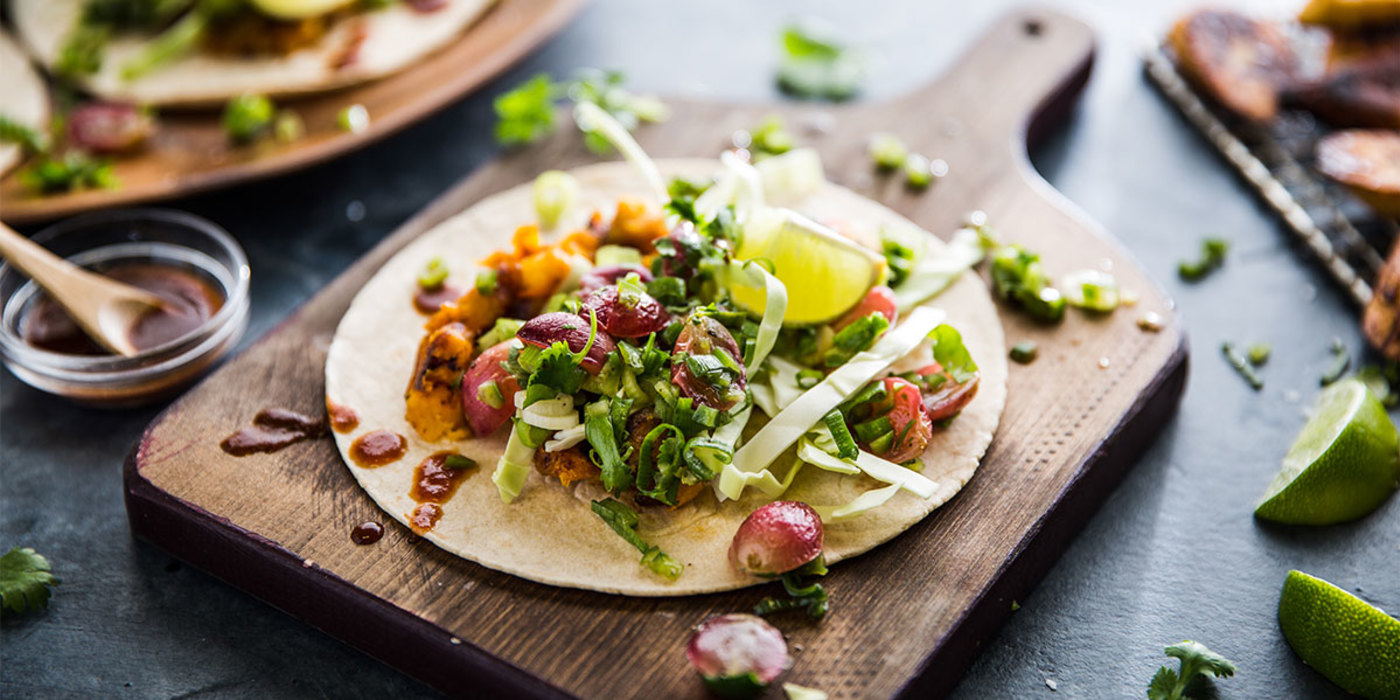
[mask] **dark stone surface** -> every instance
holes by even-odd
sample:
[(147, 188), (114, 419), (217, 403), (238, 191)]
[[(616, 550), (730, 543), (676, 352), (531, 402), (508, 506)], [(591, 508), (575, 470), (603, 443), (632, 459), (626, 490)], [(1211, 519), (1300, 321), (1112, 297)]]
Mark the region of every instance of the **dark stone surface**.
[[(1239, 676), (1215, 685), (1220, 698), (1343, 697), (1343, 693), (1295, 658), (1276, 628), (1275, 605), (1284, 574), (1293, 567), (1327, 578), (1390, 610), (1400, 607), (1400, 499), (1355, 524), (1317, 529), (1272, 528), (1255, 523), (1250, 511), (1300, 425), (1335, 336), (1359, 349), (1355, 312), (1230, 173), (1140, 77), (1135, 51), (1189, 1), (1156, 7), (1085, 0), (1069, 5), (1099, 30), (1102, 44), (1095, 76), (1070, 126), (1033, 155), (1050, 181), (1126, 243), (1178, 300), (1189, 328), (1195, 363), (1180, 414), (984, 652), (958, 688), (957, 697), (1141, 697), (1166, 645), (1187, 638), (1202, 641), (1239, 664)], [(0, 695), (8, 697), (410, 697), (431, 695), (419, 684), (197, 570), (129, 537), (121, 500), (120, 461), (158, 408), (116, 413), (80, 409), (26, 387), (6, 372), (0, 380), (0, 546), (31, 545), (49, 557), (63, 580), (48, 610), (0, 624)], [(889, 98), (934, 76), (1003, 3), (661, 3), (599, 0), (556, 40), (483, 92), (364, 152), (295, 175), (172, 203), (220, 222), (244, 242), (254, 269), (251, 342), (432, 198), (492, 155), (490, 97), (542, 69), (562, 74), (580, 66), (622, 67), (641, 90), (738, 99), (776, 99), (771, 79), (777, 29), (788, 19), (825, 16), (874, 54), (866, 99)], [(1273, 343), (1265, 390), (1251, 392), (1218, 357), (1220, 341)], [(1208, 234), (1223, 235), (1235, 246), (1225, 270), (1197, 285), (1181, 284), (1173, 269)], [(363, 203), (363, 220), (346, 218), (354, 202)]]

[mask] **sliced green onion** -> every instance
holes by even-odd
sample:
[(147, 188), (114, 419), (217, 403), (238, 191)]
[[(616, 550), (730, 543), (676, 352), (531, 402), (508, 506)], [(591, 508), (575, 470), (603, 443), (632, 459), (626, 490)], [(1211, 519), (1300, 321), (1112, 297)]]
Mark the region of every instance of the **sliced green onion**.
[(754, 260), (740, 262), (732, 262), (727, 269), (730, 282), (753, 287), (763, 285), (766, 293), (764, 312), (759, 324), (759, 332), (751, 353), (746, 355), (744, 364), (752, 372), (757, 372), (776, 343), (787, 304), (787, 291), (784, 284)]
[(1320, 386), (1327, 386), (1341, 379), (1346, 373), (1350, 366), (1350, 357), (1346, 347), (1339, 338), (1333, 338), (1331, 346), (1331, 352), (1333, 356), (1333, 364), (1320, 379)]
[(908, 156), (903, 164), (903, 172), (906, 186), (915, 190), (921, 190), (926, 189), (934, 182), (935, 176), (929, 159), (921, 154), (913, 153)]
[(1246, 352), (1246, 356), (1251, 365), (1258, 367), (1267, 363), (1271, 353), (1271, 348), (1269, 344), (1265, 343), (1256, 343), (1249, 346)]
[[(1227, 341), (1221, 344), (1221, 351), (1231, 366), (1253, 389), (1257, 391), (1263, 388), (1264, 384), (1263, 380), (1249, 363), (1246, 357), (1239, 352), (1232, 343)], [(1324, 376), (1324, 385), (1326, 381)]]
[(869, 154), (873, 162), (878, 169), (886, 171), (892, 171), (898, 169), (904, 165), (909, 155), (908, 148), (898, 137), (888, 133), (878, 133), (871, 136), (868, 147)]
[(426, 291), (434, 291), (442, 287), (449, 275), (449, 270), (441, 257), (434, 257), (427, 264), (417, 279), (419, 287)]
[(501, 390), (494, 379), (479, 385), (477, 392), (477, 398), (484, 404), (493, 409), (499, 409), (503, 407), (505, 403), (505, 399)]
[(449, 469), (456, 470), (460, 470), (476, 468), (478, 465), (476, 461), (459, 454), (450, 454), (444, 458), (444, 466)]
[(816, 385), (822, 379), (824, 375), (820, 370), (810, 369), (801, 369), (796, 376), (796, 381), (799, 388), (804, 389), (809, 389)]
[(1064, 290), (1064, 298), (1069, 305), (1088, 310), (1103, 313), (1111, 312), (1119, 306), (1121, 298), (1117, 282), (1111, 274), (1096, 270), (1079, 270), (1065, 275), (1061, 281), (1061, 286)]
[[(1021, 364), (1028, 364), (1032, 362), (1037, 358), (1038, 352), (1038, 345), (1033, 341), (1022, 341), (1011, 348), (1009, 354), (1010, 359)], [(941, 379), (943, 375), (938, 375)]]
[(591, 508), (612, 530), (643, 553), (641, 563), (655, 573), (669, 580), (676, 580), (683, 571), (683, 567), (657, 547), (647, 543), (636, 530), (640, 520), (636, 512), (624, 504), (612, 498), (591, 502)]
[(612, 493), (619, 493), (633, 484), (633, 474), (622, 460), (610, 416), (610, 404), (608, 399), (601, 399), (586, 406), (584, 410), (585, 417), (584, 422), (587, 440), (602, 462), (600, 466), (603, 486)]
[(837, 456), (842, 459), (853, 459), (857, 457), (858, 448), (846, 425), (844, 417), (839, 410), (834, 409), (825, 416), (823, 420), (835, 443), (837, 450)]
[(475, 346), (478, 353), (482, 352), (502, 342), (513, 339), (524, 324), (523, 320), (503, 317), (496, 320), (493, 326), (488, 331), (477, 338)]
[(478, 293), (488, 296), (494, 294), (496, 289), (498, 277), (497, 271), (493, 269), (480, 270), (475, 281), (475, 287)]
[(368, 111), (362, 104), (353, 104), (341, 110), (337, 116), (337, 124), (344, 131), (354, 134), (361, 134), (368, 129), (370, 124), (370, 116)]
[(872, 453), (877, 454), (886, 454), (894, 444), (894, 438), (893, 429), (885, 431), (866, 441)]
[(941, 324), (929, 334), (934, 341), (934, 358), (952, 378), (959, 383), (966, 383), (975, 377), (978, 371), (978, 367), (963, 342), (960, 333), (953, 327), (947, 324)]
[(122, 66), (121, 71), (122, 79), (126, 81), (136, 80), (157, 68), (194, 49), (208, 28), (209, 18), (206, 12), (197, 9), (188, 13), (168, 29), (146, 43), (142, 51)]
[[(608, 267), (628, 265), (641, 265), (642, 259), (640, 251), (632, 246), (610, 245), (599, 246), (594, 257), (594, 264), (598, 267)], [(539, 187), (539, 179), (537, 178), (535, 187)]]
[(893, 430), (891, 423), (887, 415), (882, 415), (865, 422), (857, 424), (853, 427), (854, 435), (863, 442), (868, 443), (876, 438)]
[[(542, 227), (546, 229), (553, 229), (566, 214), (577, 205), (580, 194), (580, 188), (576, 179), (568, 173), (557, 170), (548, 170), (537, 176), (532, 185), (533, 203), (535, 211)], [(619, 246), (605, 246), (602, 248), (616, 248)], [(600, 258), (603, 250), (599, 248)], [(598, 265), (605, 264), (599, 260)]]
[(1200, 280), (1216, 269), (1223, 266), (1229, 247), (1228, 241), (1216, 238), (1207, 238), (1202, 241), (1201, 257), (1195, 261), (1184, 261), (1178, 264), (1178, 272), (1181, 279), (1192, 282)]

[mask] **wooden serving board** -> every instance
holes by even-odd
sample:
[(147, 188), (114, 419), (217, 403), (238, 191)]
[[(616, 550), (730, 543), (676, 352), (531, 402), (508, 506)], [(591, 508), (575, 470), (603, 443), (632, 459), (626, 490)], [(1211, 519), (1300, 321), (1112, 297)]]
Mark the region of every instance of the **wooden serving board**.
[[(728, 144), (731, 133), (778, 112), (796, 129), (820, 109), (835, 119), (827, 136), (803, 136), (821, 150), (830, 176), (945, 236), (973, 209), (985, 210), (1001, 237), (1041, 252), (1052, 276), (1087, 267), (1110, 268), (1123, 286), (1141, 296), (1139, 304), (1098, 318), (1072, 310), (1063, 324), (1047, 328), (1003, 307), (1008, 342), (1038, 341), (1039, 360), (1011, 367), (1008, 407), (990, 451), (972, 482), (948, 504), (885, 546), (835, 567), (825, 581), (835, 604), (820, 624), (789, 616), (776, 618), (796, 653), (787, 680), (849, 698), (940, 695), (951, 689), (984, 642), (1028, 592), (1175, 410), (1186, 375), (1186, 345), (1170, 301), (1124, 250), (1032, 173), (1024, 144), (1066, 113), (1088, 76), (1095, 47), (1090, 29), (1072, 18), (1039, 9), (1015, 12), (998, 20), (941, 80), (898, 101), (848, 106), (676, 104), (672, 122), (641, 130), (641, 143), (657, 156), (713, 155)], [(416, 538), (381, 512), (356, 485), (329, 438), (300, 444), (274, 455), (228, 458), (217, 443), (266, 406), (323, 411), (323, 362), (334, 328), (356, 290), (398, 249), (439, 221), (494, 192), (527, 181), (540, 171), (589, 161), (575, 134), (563, 134), (553, 141), (506, 157), (480, 170), (386, 240), (271, 333), (173, 405), (152, 424), (125, 465), (126, 499), (134, 533), (452, 695), (519, 697), (703, 697), (704, 690), (682, 655), (689, 629), (710, 614), (747, 610), (770, 589), (678, 598), (636, 599), (539, 585), (457, 559)], [(864, 140), (874, 130), (898, 133), (918, 151), (948, 161), (951, 173), (922, 195), (871, 173)], [(350, 529), (366, 519), (386, 522), (389, 533), (372, 547), (351, 544)], [(1161, 332), (1141, 331), (1135, 321), (1149, 311), (1166, 318)]]
[[(230, 145), (221, 124), (220, 110), (176, 110), (161, 114), (158, 131), (141, 151), (114, 160), (114, 173), (120, 181), (120, 187), (40, 196), (23, 187), (17, 170), (0, 180), (0, 215), (11, 224), (51, 219), (90, 210), (170, 198), (267, 177), (305, 167), (369, 145), (438, 110), (491, 79), (563, 27), (583, 5), (585, 0), (499, 0), (455, 42), (403, 71), (369, 83), (317, 95), (277, 102), (296, 111), (305, 123), (306, 135), (289, 144), (266, 142), (245, 146)], [(354, 103), (365, 106), (371, 118), (368, 129), (349, 134), (338, 125), (338, 112)]]

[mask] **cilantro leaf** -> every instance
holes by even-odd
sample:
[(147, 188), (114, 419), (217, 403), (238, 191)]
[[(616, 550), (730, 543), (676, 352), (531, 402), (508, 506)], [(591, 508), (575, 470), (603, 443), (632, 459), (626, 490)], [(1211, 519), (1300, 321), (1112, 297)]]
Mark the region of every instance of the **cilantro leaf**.
[(571, 351), (568, 344), (562, 340), (539, 352), (536, 368), (531, 374), (528, 382), (529, 386), (540, 385), (551, 387), (561, 394), (572, 395), (578, 392), (587, 374), (579, 365), (579, 360)]
[(504, 145), (514, 145), (532, 143), (553, 132), (556, 128), (555, 113), (556, 86), (547, 74), (539, 74), (528, 81), (496, 98), (492, 106), (498, 117), (495, 132), (496, 140)]
[(0, 608), (17, 613), (23, 613), (30, 609), (45, 608), (51, 593), (49, 587), (56, 585), (59, 580), (52, 574), (49, 562), (31, 548), (14, 547), (0, 558)]
[(1150, 700), (1189, 700), (1185, 693), (1189, 684), (1199, 676), (1222, 678), (1233, 676), (1237, 668), (1233, 663), (1199, 643), (1188, 640), (1165, 648), (1165, 655), (1180, 659), (1181, 669), (1179, 674), (1164, 666), (1159, 669), (1149, 684), (1147, 693)]
[(930, 334), (934, 341), (934, 358), (957, 383), (966, 383), (976, 376), (978, 368), (970, 353), (963, 343), (960, 333), (949, 324), (941, 324)]
[(864, 62), (858, 54), (807, 27), (788, 26), (781, 35), (782, 56), (777, 75), (778, 86), (784, 91), (798, 97), (825, 99), (837, 101), (848, 99), (859, 91), (859, 84), (864, 76)]

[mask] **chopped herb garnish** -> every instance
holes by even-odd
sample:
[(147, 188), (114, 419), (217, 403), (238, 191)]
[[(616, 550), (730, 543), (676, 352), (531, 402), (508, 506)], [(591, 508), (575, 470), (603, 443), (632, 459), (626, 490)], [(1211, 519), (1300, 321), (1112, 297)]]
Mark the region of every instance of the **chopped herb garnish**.
[(362, 133), (368, 129), (370, 124), (370, 116), (368, 111), (362, 104), (353, 104), (339, 111), (337, 115), (337, 125), (344, 131), (355, 134)]
[(600, 461), (602, 485), (609, 491), (616, 494), (633, 485), (635, 477), (623, 461), (611, 417), (609, 400), (605, 398), (586, 405), (584, 412), (585, 437)]
[(676, 580), (683, 571), (683, 567), (658, 547), (649, 544), (635, 531), (640, 521), (638, 514), (626, 505), (612, 498), (592, 502), (591, 509), (621, 537), (642, 552), (641, 563), (658, 575), (670, 580)]
[(502, 317), (496, 320), (492, 328), (477, 338), (476, 343), (477, 352), (482, 352), (504, 341), (514, 338), (516, 334), (524, 324), (523, 320)]
[[(846, 425), (844, 416), (839, 410), (833, 409), (822, 420), (831, 433), (838, 450), (837, 456), (842, 459), (856, 459), (858, 452), (858, 448)], [(910, 421), (911, 424), (917, 421)]]
[(1117, 282), (1111, 274), (1097, 270), (1080, 270), (1067, 274), (1062, 280), (1065, 301), (1072, 306), (1094, 312), (1107, 313), (1116, 309), (1122, 301)]
[(226, 105), (222, 118), (222, 124), (228, 138), (235, 143), (245, 144), (254, 141), (270, 129), (275, 115), (275, 108), (271, 100), (262, 95), (245, 93), (231, 99)]
[(1254, 343), (1249, 346), (1246, 351), (1246, 357), (1251, 365), (1258, 367), (1262, 366), (1266, 364), (1271, 354), (1271, 346), (1266, 343)]
[(441, 289), (449, 275), (449, 270), (441, 257), (434, 257), (427, 264), (422, 272), (418, 275), (417, 281), (420, 288), (426, 291), (434, 291)]
[(1038, 345), (1033, 341), (1023, 341), (1016, 344), (1010, 349), (1009, 356), (1013, 361), (1023, 364), (1028, 364), (1032, 362), (1037, 358), (1038, 352)]
[(1181, 279), (1188, 281), (1197, 281), (1203, 278), (1216, 269), (1222, 266), (1225, 260), (1229, 245), (1228, 241), (1216, 238), (1207, 238), (1202, 241), (1202, 255), (1197, 261), (1181, 261), (1178, 266), (1178, 273)]
[(43, 134), (0, 113), (0, 143), (10, 143), (18, 145), (26, 153), (40, 153), (45, 151), (47, 147), (47, 140)]
[(1236, 670), (1234, 664), (1199, 643), (1188, 640), (1165, 648), (1165, 654), (1180, 660), (1180, 672), (1164, 666), (1160, 667), (1152, 679), (1147, 690), (1148, 700), (1185, 700), (1185, 692), (1189, 684), (1199, 676), (1221, 678), (1233, 676)]
[(1330, 349), (1333, 359), (1333, 364), (1323, 375), (1320, 379), (1321, 386), (1327, 386), (1341, 379), (1346, 373), (1350, 366), (1350, 356), (1344, 343), (1338, 338), (1333, 338)]
[(0, 558), (0, 609), (14, 613), (23, 613), (31, 609), (46, 608), (51, 594), (50, 588), (58, 584), (58, 579), (52, 574), (49, 562), (31, 548), (14, 547)]
[(495, 380), (491, 380), (480, 385), (477, 391), (477, 398), (484, 404), (493, 409), (501, 409), (505, 404), (505, 398), (498, 384)]
[(1249, 384), (1256, 391), (1262, 388), (1264, 384), (1263, 379), (1257, 373), (1246, 357), (1237, 350), (1233, 344), (1227, 341), (1222, 343), (1221, 350), (1229, 363)]
[(801, 369), (796, 376), (796, 381), (799, 388), (805, 389), (809, 389), (815, 386), (823, 379), (824, 375), (820, 370), (810, 369)]
[(860, 55), (808, 27), (788, 26), (781, 35), (782, 56), (777, 75), (778, 86), (784, 91), (796, 97), (822, 99), (838, 101), (848, 99), (857, 93), (864, 73), (864, 61)]
[(898, 288), (907, 280), (913, 269), (914, 265), (915, 253), (912, 248), (889, 236), (882, 236), (882, 251), (890, 272), (890, 288)]
[(1057, 322), (1063, 319), (1066, 302), (1057, 290), (1050, 286), (1050, 282), (1037, 255), (1015, 244), (1001, 247), (993, 253), (990, 269), (994, 292), (1000, 297), (1017, 304), (1033, 317), (1046, 322)]
[(972, 380), (977, 375), (978, 367), (963, 342), (960, 334), (952, 325), (940, 324), (929, 334), (935, 343), (933, 350), (935, 359), (952, 379), (961, 384)]
[(60, 156), (54, 156), (41, 159), (28, 166), (19, 176), (21, 182), (29, 189), (41, 193), (67, 192), (90, 188), (115, 188), (119, 183), (112, 171), (111, 163), (104, 159), (95, 159), (79, 151), (70, 151)]
[(477, 462), (465, 456), (458, 454), (449, 454), (444, 459), (444, 466), (449, 469), (458, 470), (472, 469), (478, 466)]
[(821, 584), (814, 582), (809, 585), (803, 585), (802, 580), (805, 576), (823, 577), (828, 571), (823, 557), (819, 556), (814, 560), (794, 571), (783, 574), (780, 579), (788, 598), (783, 599), (770, 597), (761, 600), (754, 610), (755, 615), (763, 616), (781, 611), (798, 609), (805, 610), (812, 619), (821, 619), (829, 611), (829, 597)]
[(548, 170), (537, 176), (532, 186), (533, 202), (536, 213), (542, 227), (550, 230), (557, 226), (561, 218), (575, 206), (579, 197), (580, 188), (576, 179), (568, 173), (558, 170)]
[(891, 172), (904, 166), (909, 156), (908, 148), (896, 135), (885, 133), (878, 133), (871, 136), (868, 147), (869, 154), (876, 168), (883, 171)]
[(292, 109), (283, 109), (278, 111), (273, 124), (273, 136), (279, 143), (291, 143), (303, 137), (305, 133), (305, 125), (300, 115)]

